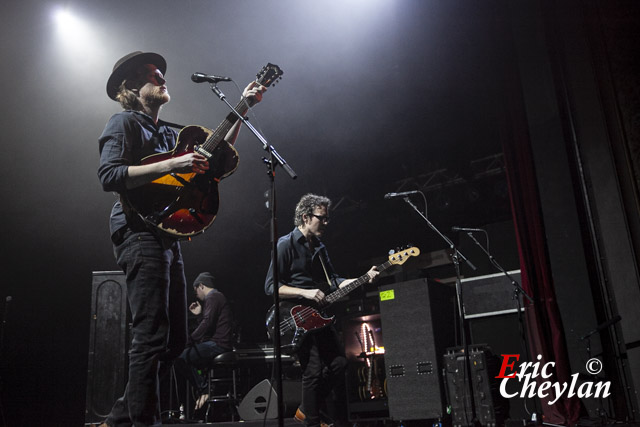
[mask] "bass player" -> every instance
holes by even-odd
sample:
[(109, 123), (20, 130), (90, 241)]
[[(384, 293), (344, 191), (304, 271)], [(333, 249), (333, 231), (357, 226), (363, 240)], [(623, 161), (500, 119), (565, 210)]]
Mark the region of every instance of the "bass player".
[[(113, 207), (110, 218), (110, 230), (116, 261), (125, 272), (127, 287), (127, 296), (132, 316), (132, 341), (129, 358), (129, 376), (124, 395), (116, 401), (103, 426), (160, 426), (158, 375), (161, 362), (173, 360), (186, 346), (186, 282), (180, 244), (170, 237), (157, 235), (135, 212), (125, 210), (119, 200)], [(176, 144), (177, 133), (159, 118), (160, 110), (170, 99), (165, 80), (166, 60), (156, 53), (138, 51), (129, 54), (117, 61), (107, 82), (107, 95), (113, 100), (119, 102), (124, 110), (112, 116), (99, 139), (100, 162), (98, 175), (104, 191), (114, 191), (125, 198), (128, 191), (146, 184), (169, 173), (186, 173), (205, 174), (209, 168), (208, 158), (193, 152), (150, 164), (140, 165), (140, 160), (149, 155), (172, 150)], [(242, 96), (254, 103), (260, 101), (265, 88), (254, 81), (245, 88)], [(238, 134), (240, 124), (235, 124), (226, 135), (226, 141), (232, 145)]]
[[(328, 198), (313, 194), (306, 194), (300, 200), (295, 209), (294, 221), (295, 225), (293, 231), (279, 239), (277, 245), (277, 265), (279, 277), (279, 294), (282, 299), (294, 298), (319, 302), (330, 292), (347, 285), (355, 280), (341, 278), (336, 274), (328, 256), (327, 249), (320, 240), (329, 222), (329, 210), (331, 202)], [(347, 422), (345, 380), (346, 358), (333, 326), (329, 326), (308, 334), (303, 340), (297, 353), (302, 369), (302, 411), (298, 411), (296, 418), (304, 421), (307, 426), (320, 426), (321, 422), (319, 413), (321, 404), (326, 401), (328, 414), (338, 426)], [(271, 264), (265, 280), (265, 294), (273, 295), (273, 265)], [(379, 273), (375, 265), (367, 273), (371, 283)]]

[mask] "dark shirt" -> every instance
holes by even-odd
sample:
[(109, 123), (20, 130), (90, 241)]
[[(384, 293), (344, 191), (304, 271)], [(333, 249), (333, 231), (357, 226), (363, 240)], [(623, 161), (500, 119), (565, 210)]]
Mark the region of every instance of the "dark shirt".
[[(129, 166), (138, 165), (143, 158), (153, 154), (170, 151), (175, 147), (177, 132), (160, 119), (157, 125), (150, 116), (138, 111), (124, 111), (115, 114), (111, 117), (99, 139), (100, 161), (98, 176), (105, 191), (114, 191), (122, 195), (126, 194), (126, 182)], [(112, 238), (117, 231), (128, 225), (137, 230), (144, 227), (140, 218), (132, 215), (126, 216), (121, 204), (118, 200), (113, 206), (110, 219), (110, 231)]]
[(232, 312), (225, 296), (220, 292), (214, 289), (206, 295), (203, 303), (202, 318), (198, 326), (191, 334), (191, 339), (196, 343), (201, 343), (205, 341), (212, 341), (221, 347), (228, 349), (232, 349), (234, 344), (233, 331), (233, 323)]
[[(337, 275), (330, 261), (325, 245), (317, 238), (312, 251), (307, 240), (297, 227), (292, 232), (279, 238), (277, 246), (279, 286), (286, 285), (293, 287), (307, 289), (320, 289), (326, 294), (330, 291), (336, 290), (339, 284), (345, 280)], [(265, 292), (268, 296), (273, 294), (273, 267), (271, 263), (265, 281)], [(331, 284), (327, 284), (327, 280), (319, 258), (322, 256)]]

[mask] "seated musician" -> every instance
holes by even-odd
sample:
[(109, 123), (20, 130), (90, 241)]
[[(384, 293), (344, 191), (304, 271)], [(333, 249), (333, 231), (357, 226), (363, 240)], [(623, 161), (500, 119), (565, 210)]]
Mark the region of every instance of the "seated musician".
[[(191, 345), (184, 350), (174, 363), (176, 370), (186, 378), (198, 394), (195, 407), (196, 410), (202, 407), (209, 397), (207, 390), (207, 381), (197, 370), (207, 367), (214, 358), (218, 355), (232, 350), (235, 341), (234, 337), (233, 316), (229, 305), (223, 293), (219, 290), (212, 273), (202, 272), (192, 284), (198, 300), (189, 305), (189, 310), (195, 315), (199, 317), (199, 323), (197, 327), (190, 335)], [(203, 308), (199, 301), (203, 301)]]
[[(330, 199), (314, 194), (305, 194), (296, 206), (294, 219), (295, 227), (292, 232), (280, 238), (277, 245), (277, 263), (279, 278), (279, 294), (282, 299), (294, 298), (316, 303), (322, 300), (328, 293), (351, 283), (354, 279), (342, 279), (336, 274), (328, 256), (327, 249), (320, 240), (329, 222)], [(319, 411), (322, 403), (327, 403), (327, 414), (339, 425), (345, 425), (347, 420), (345, 380), (346, 359), (335, 329), (329, 326), (310, 333), (304, 338), (297, 353), (302, 369), (302, 411), (298, 411), (296, 418), (304, 421), (307, 426), (321, 426)], [(273, 295), (273, 265), (270, 265), (265, 284), (266, 295)], [(379, 273), (376, 267), (372, 267), (368, 272), (371, 283)], [(316, 281), (320, 276), (323, 280), (321, 284)], [(332, 398), (328, 399), (332, 392)]]

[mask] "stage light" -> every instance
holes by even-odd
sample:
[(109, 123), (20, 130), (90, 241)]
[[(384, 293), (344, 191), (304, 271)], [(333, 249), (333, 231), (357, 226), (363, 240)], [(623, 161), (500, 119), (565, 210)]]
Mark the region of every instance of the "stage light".
[(58, 24), (59, 25), (63, 28), (68, 24), (72, 24), (74, 19), (73, 17), (68, 10), (60, 8), (54, 12), (54, 18)]
[(56, 23), (57, 31), (60, 38), (65, 44), (65, 47), (68, 48), (81, 51), (87, 48), (93, 44), (92, 32), (86, 22), (81, 19), (65, 8), (60, 8), (54, 11), (54, 19)]

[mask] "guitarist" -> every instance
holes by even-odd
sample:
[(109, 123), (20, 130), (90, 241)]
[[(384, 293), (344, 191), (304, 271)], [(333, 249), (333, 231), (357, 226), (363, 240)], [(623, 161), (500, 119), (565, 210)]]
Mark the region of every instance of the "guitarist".
[[(111, 211), (110, 230), (116, 261), (126, 274), (127, 296), (132, 316), (132, 342), (130, 351), (128, 383), (123, 396), (117, 400), (103, 425), (112, 427), (121, 426), (147, 426), (160, 424), (158, 377), (160, 362), (174, 359), (186, 347), (186, 281), (179, 242), (154, 234), (135, 213), (125, 211), (118, 200)], [(148, 165), (139, 165), (141, 159), (152, 154), (169, 151), (175, 147), (177, 133), (159, 118), (160, 109), (170, 100), (165, 78), (166, 60), (156, 53), (138, 51), (129, 54), (117, 61), (107, 83), (107, 95), (125, 110), (112, 116), (99, 139), (100, 161), (98, 176), (105, 191), (114, 191), (125, 197), (128, 190), (143, 185), (171, 172), (204, 174), (209, 168), (206, 158), (194, 152)], [(265, 88), (253, 82), (244, 89), (243, 96), (259, 103)], [(227, 142), (234, 143), (239, 130), (239, 123), (226, 136)]]
[[(340, 278), (335, 272), (329, 259), (326, 247), (320, 240), (329, 222), (330, 199), (314, 194), (306, 194), (300, 200), (295, 209), (294, 221), (296, 226), (293, 231), (278, 240), (277, 249), (278, 255), (279, 293), (282, 299), (295, 298), (316, 303), (322, 300), (326, 294), (350, 283), (355, 279)], [(347, 421), (345, 380), (346, 358), (334, 328), (329, 326), (308, 334), (303, 340), (298, 355), (302, 370), (302, 412), (299, 410), (295, 417), (300, 420), (305, 419), (306, 426), (320, 426), (319, 412), (321, 404), (333, 390), (334, 395), (332, 401), (327, 402), (328, 415), (339, 425)], [(273, 265), (270, 265), (265, 282), (265, 291), (267, 295), (273, 295)], [(371, 283), (379, 273), (374, 265), (367, 273)]]

